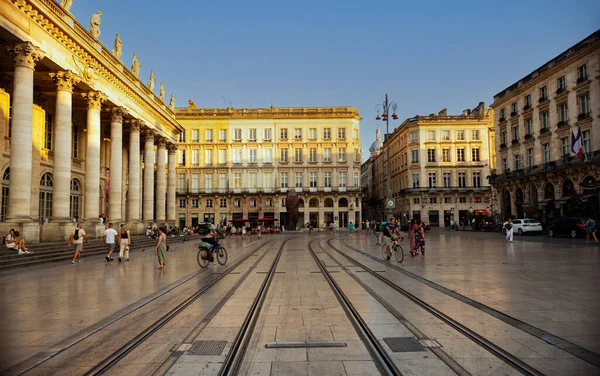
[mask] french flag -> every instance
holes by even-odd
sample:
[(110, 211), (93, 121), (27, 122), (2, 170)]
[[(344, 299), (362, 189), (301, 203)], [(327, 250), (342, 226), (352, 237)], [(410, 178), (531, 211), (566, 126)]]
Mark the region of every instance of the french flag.
[(583, 161), (584, 158), (583, 154), (582, 145), (582, 136), (580, 128), (578, 128), (578, 131), (576, 135), (572, 130), (572, 134), (571, 142), (572, 146), (572, 152), (578, 156), (579, 161)]

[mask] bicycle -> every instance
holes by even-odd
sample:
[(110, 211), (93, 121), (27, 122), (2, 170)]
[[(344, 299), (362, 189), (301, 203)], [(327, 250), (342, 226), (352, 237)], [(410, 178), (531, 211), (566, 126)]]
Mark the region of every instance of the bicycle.
[[(402, 263), (404, 258), (404, 254), (402, 246), (398, 243), (402, 240), (400, 240), (396, 238), (390, 244), (390, 252), (393, 253), (398, 263)], [(383, 259), (387, 259), (386, 249), (386, 245), (382, 247)]]
[(200, 267), (204, 268), (208, 266), (211, 258), (216, 255), (217, 261), (220, 265), (225, 265), (228, 257), (226, 249), (219, 244), (219, 238), (217, 238), (216, 244), (209, 248), (203, 246), (199, 246), (199, 250), (197, 256), (197, 261)]

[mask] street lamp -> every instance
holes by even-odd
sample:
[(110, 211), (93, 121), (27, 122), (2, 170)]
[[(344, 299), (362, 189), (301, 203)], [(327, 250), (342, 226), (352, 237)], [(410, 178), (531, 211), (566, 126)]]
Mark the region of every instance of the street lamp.
[[(387, 93), (386, 93), (384, 102), (376, 107), (378, 111), (377, 112), (376, 120), (381, 120), (386, 122), (386, 137), (389, 133), (389, 119), (390, 117), (394, 120), (399, 119), (396, 112), (398, 107), (395, 102), (389, 102)], [(386, 219), (390, 218), (395, 208), (395, 202), (392, 197), (391, 172), (390, 150), (390, 146), (388, 143), (386, 157), (387, 163), (387, 178), (386, 187), (385, 210)], [(382, 109), (382, 116), (379, 115), (379, 109)], [(390, 109), (393, 114), (390, 115)], [(385, 142), (385, 135), (384, 140)]]

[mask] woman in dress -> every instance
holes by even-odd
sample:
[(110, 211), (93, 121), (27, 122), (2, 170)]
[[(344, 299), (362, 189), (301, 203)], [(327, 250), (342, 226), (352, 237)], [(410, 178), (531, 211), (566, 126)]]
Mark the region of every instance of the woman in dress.
[(424, 258), (425, 246), (425, 238), (424, 227), (420, 219), (416, 219), (416, 224), (414, 230), (414, 247), (412, 248), (411, 255), (415, 257), (418, 253), (419, 249), (421, 250), (421, 254)]
[(165, 229), (162, 227), (158, 229), (158, 239), (155, 252), (157, 253), (159, 264), (159, 270), (163, 270), (165, 267), (167, 244), (167, 239)]
[(415, 218), (411, 219), (408, 230), (408, 234), (410, 245), (410, 247), (411, 253), (414, 248), (415, 232), (416, 222)]

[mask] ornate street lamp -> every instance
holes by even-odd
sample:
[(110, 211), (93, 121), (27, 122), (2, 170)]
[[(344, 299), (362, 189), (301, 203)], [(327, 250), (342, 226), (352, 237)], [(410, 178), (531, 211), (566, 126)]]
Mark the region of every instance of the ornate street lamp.
[[(387, 93), (386, 93), (384, 102), (376, 107), (378, 111), (377, 112), (376, 120), (381, 120), (386, 122), (386, 137), (389, 133), (389, 120), (390, 116), (394, 120), (398, 120), (397, 111), (398, 105), (394, 102), (389, 102)], [(390, 146), (388, 143), (386, 156), (387, 162), (387, 178), (386, 187), (385, 212), (386, 220), (390, 218), (395, 208), (395, 202), (393, 198), (391, 180)], [(382, 111), (382, 116), (379, 115), (380, 108)], [(384, 135), (384, 142), (386, 140)], [(389, 115), (391, 111), (393, 113)]]

